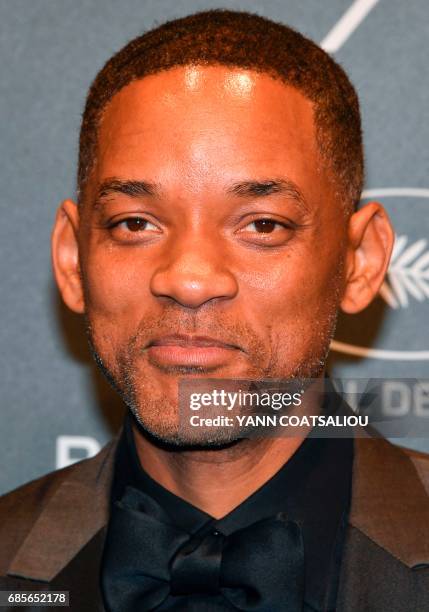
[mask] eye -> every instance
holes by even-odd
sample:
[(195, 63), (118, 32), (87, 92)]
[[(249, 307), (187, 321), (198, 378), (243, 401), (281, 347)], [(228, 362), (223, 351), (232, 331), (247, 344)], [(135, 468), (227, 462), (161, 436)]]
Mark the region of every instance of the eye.
[(120, 242), (126, 242), (145, 241), (151, 238), (156, 234), (162, 233), (162, 230), (156, 225), (144, 217), (127, 217), (111, 222), (108, 226), (108, 231), (114, 239)]
[(280, 246), (288, 241), (292, 236), (295, 225), (287, 220), (282, 221), (269, 217), (265, 217), (252, 220), (239, 230), (238, 234), (241, 239), (247, 242), (264, 246)]
[(157, 227), (152, 223), (146, 219), (141, 217), (131, 217), (115, 223), (113, 227), (121, 227), (130, 231), (131, 232), (138, 232), (146, 230), (153, 231), (159, 231)]
[(277, 226), (284, 227), (279, 223), (272, 219), (266, 218), (268, 219), (259, 219), (252, 222), (246, 227), (252, 227), (252, 229), (259, 233), (267, 234), (271, 233), (275, 230)]

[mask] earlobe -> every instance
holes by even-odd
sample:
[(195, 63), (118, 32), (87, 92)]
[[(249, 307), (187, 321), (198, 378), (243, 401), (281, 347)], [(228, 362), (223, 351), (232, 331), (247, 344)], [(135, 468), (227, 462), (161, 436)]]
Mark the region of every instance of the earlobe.
[(73, 311), (80, 314), (84, 312), (84, 303), (82, 283), (80, 271), (79, 258), (78, 227), (79, 229), (79, 211), (77, 206), (72, 200), (65, 200), (58, 209), (51, 238), (53, 270), (57, 285), (65, 304)]
[(360, 312), (370, 304), (377, 294), (386, 274), (394, 242), (394, 233), (386, 211), (379, 202), (370, 202), (352, 215), (349, 222), (348, 245), (346, 264), (346, 281), (340, 310), (349, 314)]

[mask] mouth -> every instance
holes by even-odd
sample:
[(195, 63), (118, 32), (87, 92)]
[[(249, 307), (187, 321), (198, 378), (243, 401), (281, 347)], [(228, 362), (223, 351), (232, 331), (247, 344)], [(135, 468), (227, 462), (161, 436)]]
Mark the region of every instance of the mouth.
[(209, 337), (205, 336), (176, 334), (172, 335), (168, 335), (154, 339), (147, 345), (146, 350), (151, 361), (162, 366), (207, 367), (214, 367), (224, 365), (236, 356), (236, 352), (241, 350), (238, 346)]

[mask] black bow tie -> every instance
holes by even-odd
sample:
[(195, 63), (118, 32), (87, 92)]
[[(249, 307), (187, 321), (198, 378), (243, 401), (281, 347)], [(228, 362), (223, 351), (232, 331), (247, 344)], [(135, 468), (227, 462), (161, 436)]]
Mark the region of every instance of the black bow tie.
[(204, 594), (209, 598), (215, 594), (226, 603), (224, 608), (260, 612), (297, 612), (302, 610), (304, 585), (304, 555), (301, 531), (297, 523), (287, 520), (283, 514), (260, 521), (226, 536), (215, 530), (204, 534), (191, 536), (173, 525), (169, 517), (153, 499), (132, 487), (127, 487), (123, 500), (115, 504), (109, 523), (103, 558), (102, 587), (106, 608), (110, 612), (143, 612), (154, 610), (170, 597)]

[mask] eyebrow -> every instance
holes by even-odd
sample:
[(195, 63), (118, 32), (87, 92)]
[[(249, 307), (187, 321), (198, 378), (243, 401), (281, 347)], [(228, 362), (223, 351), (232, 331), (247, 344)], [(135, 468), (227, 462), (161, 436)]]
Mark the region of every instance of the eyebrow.
[(95, 200), (94, 206), (96, 207), (101, 205), (103, 199), (107, 198), (111, 195), (119, 193), (132, 197), (136, 197), (149, 196), (153, 197), (158, 195), (159, 191), (157, 185), (146, 181), (136, 180), (126, 180), (114, 178), (104, 180), (99, 186)]
[(274, 179), (258, 181), (246, 181), (237, 183), (231, 186), (228, 190), (230, 194), (245, 198), (253, 198), (264, 197), (276, 194), (284, 195), (294, 200), (306, 211), (308, 211), (308, 205), (302, 193), (296, 184), (291, 180), (287, 178)]
[[(308, 205), (302, 193), (296, 184), (291, 179), (283, 178), (260, 180), (253, 180), (238, 182), (227, 188), (226, 193), (232, 195), (246, 199), (261, 198), (277, 194), (284, 195), (294, 200), (304, 211), (308, 212)], [(103, 200), (111, 195), (118, 193), (137, 198), (147, 196), (152, 197), (156, 197), (160, 195), (160, 190), (158, 184), (140, 180), (130, 180), (115, 178), (110, 178), (103, 181), (100, 185), (94, 203), (94, 207), (102, 206)]]

